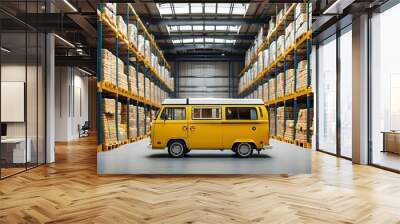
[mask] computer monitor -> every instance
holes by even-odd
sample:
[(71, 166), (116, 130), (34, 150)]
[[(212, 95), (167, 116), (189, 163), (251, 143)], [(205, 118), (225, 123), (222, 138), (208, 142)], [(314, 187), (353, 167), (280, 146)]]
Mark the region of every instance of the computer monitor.
[(1, 123), (1, 136), (3, 137), (7, 136), (7, 124), (5, 123)]

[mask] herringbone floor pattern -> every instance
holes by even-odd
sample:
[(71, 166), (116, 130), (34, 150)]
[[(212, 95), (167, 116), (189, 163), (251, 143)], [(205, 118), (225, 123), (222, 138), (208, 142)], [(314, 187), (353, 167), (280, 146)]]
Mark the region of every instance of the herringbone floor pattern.
[(0, 181), (0, 223), (179, 223), (374, 223), (400, 223), (400, 175), (368, 166), (351, 165), (351, 162), (318, 152), (313, 153), (313, 175), (277, 176), (97, 176), (96, 171), (96, 154), (94, 137), (81, 141), (57, 145), (57, 163), (43, 166), (7, 179)]

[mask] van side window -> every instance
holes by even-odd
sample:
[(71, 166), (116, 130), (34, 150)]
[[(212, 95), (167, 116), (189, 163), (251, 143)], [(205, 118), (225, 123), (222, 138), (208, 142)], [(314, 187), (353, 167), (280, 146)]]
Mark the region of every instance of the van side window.
[(192, 119), (195, 120), (207, 120), (211, 119), (212, 120), (221, 119), (221, 109), (219, 108), (193, 108)]
[(226, 120), (257, 120), (257, 112), (255, 108), (245, 107), (227, 107), (226, 110)]
[(165, 108), (162, 113), (160, 117), (161, 120), (186, 120), (185, 112), (185, 108)]

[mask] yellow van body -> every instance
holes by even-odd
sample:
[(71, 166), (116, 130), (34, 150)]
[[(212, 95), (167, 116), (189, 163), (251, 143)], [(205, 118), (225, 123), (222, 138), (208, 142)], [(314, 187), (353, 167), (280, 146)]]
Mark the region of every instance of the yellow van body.
[(243, 143), (250, 143), (253, 147), (253, 149), (260, 150), (269, 145), (269, 130), (268, 113), (262, 100), (246, 99), (173, 99), (164, 101), (160, 110), (152, 124), (151, 129), (151, 149), (165, 149), (172, 140), (180, 140), (184, 142), (188, 150), (201, 149), (214, 149), (219, 150), (230, 149), (234, 149), (236, 144)]

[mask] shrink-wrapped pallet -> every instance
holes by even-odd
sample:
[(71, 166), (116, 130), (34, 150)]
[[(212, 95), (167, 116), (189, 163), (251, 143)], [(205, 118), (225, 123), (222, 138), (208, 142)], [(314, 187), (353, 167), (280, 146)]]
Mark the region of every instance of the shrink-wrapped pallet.
[(129, 42), (134, 43), (132, 44), (136, 47), (138, 46), (137, 43), (137, 28), (135, 24), (129, 24), (128, 27), (128, 38)]
[(103, 133), (103, 142), (104, 144), (108, 144), (115, 143), (117, 140), (116, 132), (115, 119), (115, 115), (113, 114), (103, 113), (102, 115)]
[(126, 37), (127, 33), (127, 26), (122, 16), (117, 16), (116, 18), (118, 31), (123, 33)]
[(141, 34), (139, 34), (138, 37), (138, 45), (137, 45), (139, 53), (141, 53), (144, 57), (145, 52), (144, 51), (145, 42), (144, 41), (144, 36)]
[(106, 49), (102, 49), (102, 75), (103, 81), (116, 85), (116, 71), (117, 67), (116, 62), (116, 56)]
[(284, 79), (284, 75), (283, 73), (279, 73), (277, 77), (277, 98), (283, 97), (284, 95), (284, 85), (283, 87)]
[(144, 108), (140, 106), (138, 109), (139, 119), (138, 121), (139, 125), (140, 135), (145, 135), (145, 115)]
[(103, 113), (114, 115), (115, 113), (115, 99), (113, 99), (103, 98)]
[(129, 105), (129, 137), (132, 138), (137, 137), (137, 112), (136, 105)]
[(286, 73), (285, 94), (288, 95), (294, 93), (294, 69), (288, 69), (286, 72)]
[(293, 139), (294, 135), (294, 120), (286, 120), (286, 127), (285, 131), (284, 138), (290, 140), (295, 140)]
[[(296, 90), (305, 89), (303, 88), (307, 87), (307, 80), (308, 76), (307, 65), (307, 60), (303, 60), (298, 63), (297, 76), (297, 81)], [(311, 68), (310, 70), (310, 75), (311, 73)], [(311, 83), (310, 84), (311, 86)]]
[(140, 72), (138, 74), (138, 86), (139, 90), (138, 88), (139, 96), (145, 97), (144, 96), (144, 74)]
[(110, 22), (114, 25), (116, 25), (116, 3), (105, 3), (104, 12), (106, 16), (110, 19)]
[(263, 67), (266, 68), (268, 67), (270, 63), (269, 58), (269, 49), (265, 49), (263, 52)]
[(284, 44), (284, 35), (280, 35), (277, 40), (277, 49), (278, 53), (277, 54), (278, 56), (284, 54), (285, 47)]
[[(134, 94), (137, 94), (137, 90), (136, 75), (137, 75), (136, 72), (135, 68), (133, 66), (129, 66), (129, 84), (130, 92)], [(128, 73), (127, 70), (126, 73)]]
[(268, 82), (265, 82), (263, 85), (263, 97), (262, 97), (264, 101), (267, 101), (268, 99)]
[(269, 90), (270, 88), (269, 96), (269, 100), (275, 100), (276, 98), (276, 80), (275, 78), (271, 78), (269, 81)]
[(277, 136), (284, 137), (285, 127), (284, 128), (285, 123), (285, 119), (288, 120), (293, 120), (293, 107), (278, 107), (277, 112)]
[(275, 107), (271, 107), (270, 109), (269, 107), (269, 121), (270, 131), (270, 135), (275, 135), (275, 129), (276, 127), (275, 122), (276, 124), (275, 120), (276, 116), (275, 113), (276, 109)]

